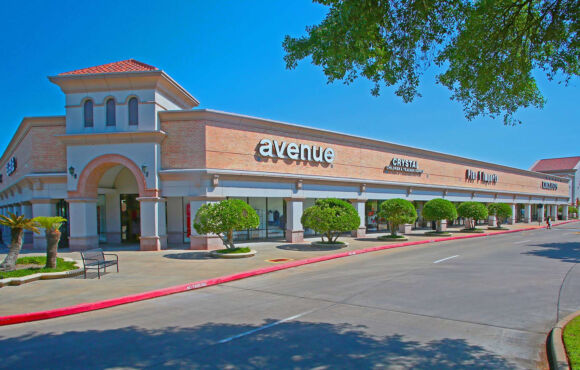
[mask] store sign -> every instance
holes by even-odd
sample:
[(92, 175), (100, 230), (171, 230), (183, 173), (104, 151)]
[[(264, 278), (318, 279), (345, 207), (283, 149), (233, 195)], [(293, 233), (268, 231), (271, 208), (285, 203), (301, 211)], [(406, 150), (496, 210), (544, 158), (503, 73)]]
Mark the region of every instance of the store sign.
[(6, 167), (6, 173), (9, 177), (10, 176), (16, 171), (17, 167), (17, 162), (15, 157), (13, 157), (7, 162)]
[(557, 190), (558, 186), (557, 184), (552, 182), (546, 181), (542, 181), (541, 189), (552, 190)]
[(386, 173), (393, 172), (397, 173), (416, 174), (422, 174), (424, 170), (418, 169), (418, 163), (417, 161), (399, 158), (393, 158), (388, 166), (385, 167), (384, 172)]
[(306, 144), (297, 144), (292, 142), (288, 143), (284, 141), (279, 142), (276, 140), (266, 139), (262, 139), (259, 144), (258, 151), (261, 156), (275, 158), (279, 158), (283, 159), (288, 158), (294, 160), (311, 161), (323, 163), (333, 163), (336, 154), (332, 148), (323, 148), (315, 145), (311, 146)]
[(496, 184), (498, 181), (498, 175), (494, 174), (489, 174), (483, 171), (475, 171), (468, 169), (467, 168), (465, 175), (466, 180), (474, 182), (476, 181), (488, 184)]

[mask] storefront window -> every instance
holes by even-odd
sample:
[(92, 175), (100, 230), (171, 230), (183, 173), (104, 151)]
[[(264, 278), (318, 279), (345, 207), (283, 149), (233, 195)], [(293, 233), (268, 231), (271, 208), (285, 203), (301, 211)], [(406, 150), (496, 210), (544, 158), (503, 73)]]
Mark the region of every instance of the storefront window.
[[(309, 199), (305, 199), (303, 203), (303, 210), (305, 210), (310, 207), (315, 205), (316, 199), (310, 198)], [(308, 228), (304, 228), (304, 236), (313, 236), (316, 234), (314, 230)]]
[(106, 243), (107, 239), (106, 234), (106, 198), (104, 194), (99, 194), (97, 198), (97, 227), (99, 238), (99, 242)]
[(285, 233), (285, 223), (284, 200), (280, 198), (267, 198), (268, 211), (267, 216), (267, 238), (283, 238)]
[(261, 198), (248, 198), (248, 204), (255, 210), (259, 217), (260, 221), (259, 226), (255, 229), (249, 230), (250, 235), (249, 236), (250, 239), (262, 239), (266, 238), (266, 230), (268, 217), (267, 214), (266, 198), (259, 197)]

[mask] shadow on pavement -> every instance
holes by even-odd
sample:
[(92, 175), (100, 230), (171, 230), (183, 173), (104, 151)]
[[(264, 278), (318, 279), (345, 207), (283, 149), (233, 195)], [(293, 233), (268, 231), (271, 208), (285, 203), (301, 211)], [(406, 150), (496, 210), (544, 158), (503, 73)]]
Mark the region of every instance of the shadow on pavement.
[(523, 254), (550, 258), (560, 260), (564, 262), (576, 263), (580, 263), (580, 243), (568, 242), (562, 243), (548, 243), (533, 245), (533, 247), (538, 247), (541, 249), (537, 249), (523, 253)]
[(284, 250), (295, 251), (325, 251), (336, 250), (341, 249), (346, 247), (343, 245), (316, 246), (308, 244), (286, 244), (284, 245), (280, 245), (275, 248)]
[[(39, 368), (48, 369), (129, 367), (134, 368), (233, 368), (294, 368), (339, 368), (362, 369), (382, 367), (425, 369), (453, 369), (514, 368), (513, 364), (479, 346), (468, 344), (465, 340), (445, 338), (423, 343), (405, 339), (401, 334), (382, 337), (372, 336), (365, 332), (366, 327), (341, 324), (314, 323), (295, 321), (285, 323), (221, 344), (217, 342), (258, 328), (254, 326), (214, 323), (209, 323), (193, 328), (168, 327), (161, 329), (145, 329), (133, 326), (118, 329), (75, 331), (36, 334), (32, 331), (15, 338), (1, 337), (0, 357), (5, 368)], [(265, 324), (271, 324), (275, 320), (268, 320)]]
[(184, 253), (178, 253), (166, 254), (162, 256), (165, 258), (173, 259), (186, 260), (201, 260), (212, 259), (208, 252), (188, 252)]

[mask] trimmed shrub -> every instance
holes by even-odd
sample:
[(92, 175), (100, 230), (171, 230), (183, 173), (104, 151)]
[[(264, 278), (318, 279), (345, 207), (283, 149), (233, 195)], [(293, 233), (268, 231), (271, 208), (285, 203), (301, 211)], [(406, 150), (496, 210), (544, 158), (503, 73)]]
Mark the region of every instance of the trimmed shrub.
[(492, 203), (487, 206), (489, 215), (491, 215), (496, 216), (497, 220), (497, 226), (499, 227), (508, 217), (512, 216), (512, 207), (509, 205), (505, 203)]
[(475, 223), (477, 220), (484, 219), (488, 217), (488, 210), (484, 204), (477, 202), (473, 202), (464, 202), (460, 204), (457, 208), (457, 214), (461, 217), (467, 218), (473, 221), (473, 225), (469, 228), (475, 228)]
[(425, 204), (422, 211), (422, 215), (425, 220), (428, 221), (453, 220), (457, 218), (457, 211), (454, 205), (449, 201), (445, 199), (440, 198), (436, 198), (429, 201)]
[(236, 231), (251, 229), (258, 227), (260, 222), (259, 217), (255, 210), (245, 202), (239, 199), (228, 199), (215, 203), (205, 204), (197, 211), (193, 225), (197, 233), (202, 234), (217, 234), (223, 242), (226, 248), (235, 248), (233, 240), (233, 232)]
[(413, 223), (417, 218), (417, 213), (415, 208), (411, 202), (404, 199), (397, 198), (387, 200), (380, 205), (379, 217), (386, 219), (389, 222), (392, 236), (396, 236), (398, 227), (401, 224), (406, 224)]
[(307, 208), (303, 213), (301, 220), (303, 227), (311, 229), (320, 234), (323, 243), (327, 237), (327, 242), (335, 243), (341, 232), (351, 231), (357, 229), (360, 224), (360, 219), (357, 211), (351, 204), (343, 200), (331, 198), (321, 199), (316, 201), (314, 206)]

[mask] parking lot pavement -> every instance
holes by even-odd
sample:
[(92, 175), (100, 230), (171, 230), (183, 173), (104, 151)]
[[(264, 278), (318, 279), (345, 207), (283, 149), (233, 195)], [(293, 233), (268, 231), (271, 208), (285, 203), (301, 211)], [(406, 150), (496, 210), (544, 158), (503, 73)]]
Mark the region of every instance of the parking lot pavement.
[[(47, 310), (120, 297), (226, 275), (264, 267), (293, 260), (297, 260), (394, 243), (376, 240), (377, 236), (385, 234), (371, 234), (363, 238), (342, 237), (341, 240), (348, 242), (350, 246), (340, 249), (332, 248), (324, 249), (311, 247), (308, 243), (319, 238), (311, 238), (300, 244), (290, 244), (283, 242), (262, 242), (240, 243), (239, 246), (250, 246), (258, 252), (256, 256), (249, 258), (228, 260), (211, 258), (207, 252), (181, 249), (171, 249), (155, 252), (141, 252), (129, 247), (116, 246), (103, 248), (119, 255), (120, 273), (109, 272), (97, 280), (95, 271), (90, 271), (87, 280), (81, 275), (76, 277), (63, 279), (38, 281), (18, 286), (7, 286), (0, 289), (0, 316), (5, 316)], [(408, 237), (410, 242), (434, 238), (422, 235), (427, 230), (414, 230)], [(80, 254), (76, 252), (61, 252), (59, 256), (80, 260)], [(506, 225), (511, 229), (538, 227), (537, 224)], [(398, 253), (399, 250), (411, 248), (424, 248), (424, 246), (411, 246), (387, 251), (386, 253)], [(23, 251), (23, 255), (43, 254), (36, 252)], [(450, 232), (457, 233), (460, 228), (450, 228)]]

